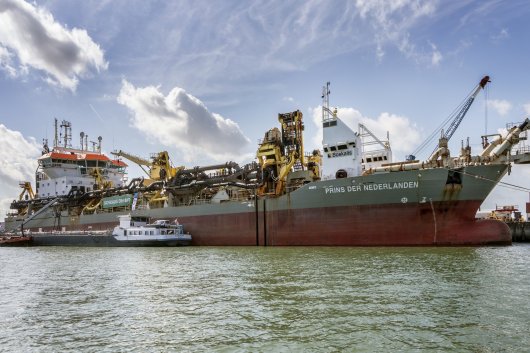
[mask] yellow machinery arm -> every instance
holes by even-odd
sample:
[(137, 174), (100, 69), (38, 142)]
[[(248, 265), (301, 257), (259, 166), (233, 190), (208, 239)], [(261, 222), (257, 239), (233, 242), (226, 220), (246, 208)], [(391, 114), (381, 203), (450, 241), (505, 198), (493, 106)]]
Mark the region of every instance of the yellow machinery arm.
[(24, 196), (24, 194), (28, 193), (27, 194), (30, 200), (32, 200), (35, 198), (35, 194), (34, 193), (30, 182), (21, 182), (20, 181), (19, 186), (23, 189), (19, 196), (19, 200), (22, 200)]
[(290, 173), (293, 166), (298, 159), (297, 153), (296, 151), (292, 151), (289, 159), (289, 163), (285, 164), (281, 167), (275, 191), (278, 196), (284, 193), (286, 178), (289, 173)]
[(170, 179), (176, 175), (178, 171), (185, 168), (182, 166), (176, 168), (172, 166), (169, 155), (167, 151), (162, 151), (152, 156), (152, 165), (150, 171), (150, 178), (157, 180), (166, 180), (166, 181)]
[[(176, 168), (171, 165), (171, 163), (168, 152), (164, 151), (156, 153), (151, 156), (151, 161), (126, 152), (121, 150), (111, 153), (119, 157), (123, 157), (139, 165), (149, 178), (156, 181), (162, 180), (166, 181), (175, 176), (178, 171), (185, 168), (181, 167)], [(144, 166), (149, 168), (149, 170), (144, 169)]]
[(150, 174), (145, 168), (144, 170), (144, 166), (146, 166), (150, 168), (153, 164), (148, 160), (144, 159), (140, 157), (126, 152), (122, 150), (118, 150), (120, 151), (114, 151), (110, 153), (118, 157), (123, 157), (139, 165), (142, 170), (149, 176)]

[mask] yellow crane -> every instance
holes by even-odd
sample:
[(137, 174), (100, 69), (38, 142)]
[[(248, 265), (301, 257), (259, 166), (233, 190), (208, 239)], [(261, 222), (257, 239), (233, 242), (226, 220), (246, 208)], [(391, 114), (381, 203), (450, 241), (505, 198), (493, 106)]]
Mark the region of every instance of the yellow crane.
[[(140, 167), (152, 181), (167, 181), (176, 175), (179, 170), (184, 169), (184, 167), (173, 167), (170, 160), (168, 152), (166, 151), (155, 153), (151, 156), (151, 161), (138, 156), (119, 150), (119, 151), (110, 152), (116, 156), (125, 158), (139, 165)], [(147, 171), (144, 167), (148, 167)]]

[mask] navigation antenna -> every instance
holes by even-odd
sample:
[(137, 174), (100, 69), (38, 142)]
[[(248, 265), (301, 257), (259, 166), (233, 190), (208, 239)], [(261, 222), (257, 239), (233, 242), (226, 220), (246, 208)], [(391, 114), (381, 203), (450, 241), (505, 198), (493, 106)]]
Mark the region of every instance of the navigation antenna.
[(64, 137), (61, 131), (60, 137), (64, 143), (64, 147), (66, 148), (71, 147), (71, 141), (72, 137), (71, 130), (71, 124), (69, 121), (63, 120), (60, 126), (62, 130), (64, 127)]
[(54, 142), (53, 147), (57, 147), (58, 145), (58, 122), (57, 118), (54, 118)]
[[(324, 87), (323, 85), (322, 97), (323, 101), (322, 108), (322, 122), (325, 123), (336, 119), (337, 114), (336, 110), (332, 111), (330, 110), (329, 105), (330, 86), (330, 82), (328, 81)], [(331, 113), (331, 118), (330, 116)]]

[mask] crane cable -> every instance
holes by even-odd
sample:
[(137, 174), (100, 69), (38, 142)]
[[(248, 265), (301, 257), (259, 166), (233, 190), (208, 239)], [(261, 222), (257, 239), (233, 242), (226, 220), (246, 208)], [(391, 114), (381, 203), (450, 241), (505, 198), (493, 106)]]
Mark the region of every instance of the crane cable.
[(489, 92), (489, 85), (488, 87), (484, 87), (485, 99), (485, 104), (484, 102), (485, 110), (485, 127), (484, 136), (487, 136), (488, 134), (488, 110)]
[(447, 125), (453, 120), (456, 114), (462, 109), (465, 104), (470, 98), (476, 88), (473, 88), (470, 92), (462, 101), (448, 116), (424, 141), (412, 154), (416, 155), (423, 151), (428, 145), (430, 145), (433, 140), (435, 140), (437, 134)]

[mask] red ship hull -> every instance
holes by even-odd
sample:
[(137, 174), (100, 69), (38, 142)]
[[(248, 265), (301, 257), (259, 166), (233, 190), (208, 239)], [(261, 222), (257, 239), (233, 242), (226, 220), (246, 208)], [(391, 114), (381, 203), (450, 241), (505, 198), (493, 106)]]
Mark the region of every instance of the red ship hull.
[(389, 205), (356, 206), (274, 211), (255, 213), (246, 213), (185, 217), (180, 219), (193, 236), (193, 245), (240, 245), (249, 246), (253, 245), (286, 246), (297, 245), (314, 246), (318, 245), (331, 246), (430, 246), (437, 245), (450, 246), (500, 244), (505, 245), (511, 244), (511, 234), (507, 225), (499, 221), (491, 220), (474, 220), (474, 214), (480, 203), (460, 201), (450, 204), (446, 203), (437, 205), (427, 203), (420, 206)]
[[(474, 215), (480, 204), (480, 201), (455, 201), (449, 202), (414, 204), (389, 204), (279, 210), (263, 210), (234, 213), (213, 214), (196, 216), (178, 216), (179, 220), (192, 235), (192, 245), (213, 246), (407, 246), (454, 246), (477, 245), (511, 245), (511, 234), (509, 228), (505, 223), (495, 220), (475, 220)], [(102, 230), (112, 227), (115, 223), (91, 223), (91, 230)], [(79, 230), (79, 226), (69, 225), (64, 230)], [(48, 231), (54, 229), (46, 227), (39, 230)]]

